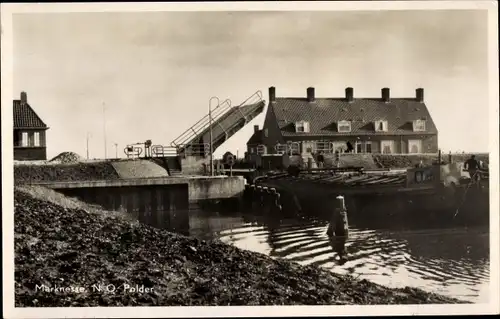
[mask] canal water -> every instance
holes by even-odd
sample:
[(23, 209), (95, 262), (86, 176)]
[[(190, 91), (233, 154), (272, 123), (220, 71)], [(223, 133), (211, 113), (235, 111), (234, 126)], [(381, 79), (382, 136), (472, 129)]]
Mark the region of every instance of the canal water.
[(226, 243), (244, 249), (290, 260), (305, 265), (316, 265), (339, 274), (348, 274), (393, 288), (409, 286), (477, 303), (488, 302), (489, 278), (489, 237), (487, 228), (461, 228), (439, 229), (426, 228), (410, 229), (397, 226), (393, 227), (368, 227), (365, 222), (361, 228), (350, 222), (350, 237), (346, 245), (350, 260), (340, 266), (326, 234), (327, 222), (313, 219), (278, 219), (265, 217), (258, 214), (221, 213), (196, 210), (189, 212), (189, 228), (175, 230), (204, 240), (217, 238)]

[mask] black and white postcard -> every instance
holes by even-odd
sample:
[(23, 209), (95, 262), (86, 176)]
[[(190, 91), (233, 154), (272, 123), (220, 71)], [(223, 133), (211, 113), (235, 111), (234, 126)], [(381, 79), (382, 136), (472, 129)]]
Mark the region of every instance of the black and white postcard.
[(4, 317), (11, 318), (353, 315), (495, 314), (499, 312), (499, 193), (498, 6), (496, 1), (339, 1), (323, 2), (265, 1), (261, 2), (101, 3), (10, 3), (1, 5), (3, 289)]

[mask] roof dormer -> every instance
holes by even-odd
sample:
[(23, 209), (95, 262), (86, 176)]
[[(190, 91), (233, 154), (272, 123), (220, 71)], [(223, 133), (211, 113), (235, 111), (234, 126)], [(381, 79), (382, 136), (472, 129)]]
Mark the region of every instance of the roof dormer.
[(297, 121), (295, 124), (295, 128), (296, 132), (307, 133), (311, 132), (310, 131), (310, 123), (307, 121)]
[(337, 122), (337, 131), (340, 133), (347, 133), (351, 132), (351, 121), (344, 120)]
[(375, 130), (375, 132), (387, 132), (388, 130), (388, 122), (385, 120), (379, 120), (374, 122)]
[(426, 131), (426, 121), (423, 119), (418, 119), (413, 121), (413, 131), (416, 132), (422, 132)]

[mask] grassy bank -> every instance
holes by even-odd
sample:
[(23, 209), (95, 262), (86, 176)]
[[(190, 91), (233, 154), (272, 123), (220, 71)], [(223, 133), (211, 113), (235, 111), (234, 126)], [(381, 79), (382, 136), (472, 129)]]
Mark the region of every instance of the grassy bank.
[[(63, 196), (43, 188), (16, 187), (15, 194), (15, 304), (19, 307), (95, 306), (212, 305), (299, 305), (342, 304), (390, 304), (455, 303), (459, 301), (411, 288), (391, 289), (363, 280), (357, 280), (347, 276), (340, 276), (313, 266), (303, 266), (282, 260), (275, 260), (260, 254), (244, 251), (217, 241), (205, 241), (178, 235), (131, 221), (127, 216), (120, 213), (102, 211), (98, 208)], [(38, 290), (36, 285), (50, 287), (83, 287), (84, 291), (76, 292), (46, 292)], [(112, 284), (118, 287), (114, 295), (91, 290), (93, 284), (107, 285)], [(150, 287), (150, 292), (138, 293), (123, 290), (124, 285)]]
[(119, 176), (110, 162), (88, 162), (45, 164), (35, 163), (31, 165), (28, 163), (14, 165), (14, 179), (16, 183), (24, 183), (48, 181), (76, 181), (112, 179), (118, 179)]

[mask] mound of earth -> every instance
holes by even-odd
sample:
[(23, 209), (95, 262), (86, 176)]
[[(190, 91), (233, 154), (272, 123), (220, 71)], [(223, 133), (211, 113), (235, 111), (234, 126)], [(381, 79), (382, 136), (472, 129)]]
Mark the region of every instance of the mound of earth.
[[(340, 276), (313, 266), (304, 266), (246, 251), (215, 241), (205, 241), (182, 236), (127, 220), (119, 215), (99, 213), (93, 210), (66, 207), (34, 197), (28, 193), (15, 189), (15, 306), (20, 307), (114, 306), (165, 306), (180, 305), (191, 306), (214, 305), (315, 305), (338, 304), (395, 304), (456, 303), (460, 301), (410, 288), (391, 289), (363, 280), (357, 280), (347, 276)], [(96, 289), (105, 286), (116, 288), (115, 293)], [(131, 287), (143, 288), (145, 292), (131, 291)], [(74, 287), (74, 291), (60, 290), (65, 287)], [(57, 292), (46, 292), (53, 287)]]
[(82, 157), (77, 154), (73, 152), (63, 152), (61, 153), (50, 160), (50, 162), (70, 163), (76, 163), (82, 160)]

